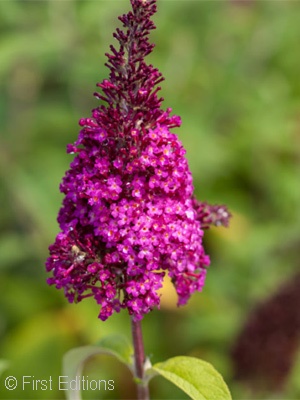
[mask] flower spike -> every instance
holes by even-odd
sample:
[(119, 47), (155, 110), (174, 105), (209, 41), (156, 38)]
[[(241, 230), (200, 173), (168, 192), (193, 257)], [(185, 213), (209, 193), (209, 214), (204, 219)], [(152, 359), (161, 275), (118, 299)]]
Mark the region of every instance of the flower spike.
[(157, 97), (163, 77), (158, 70), (145, 62), (145, 58), (153, 49), (154, 45), (149, 42), (149, 32), (155, 28), (151, 18), (156, 11), (156, 0), (131, 0), (132, 10), (119, 18), (123, 25), (123, 30), (117, 29), (114, 35), (119, 44), (119, 49), (111, 46), (106, 65), (110, 71), (109, 78), (97, 85), (102, 91), (95, 96), (105, 102), (93, 110), (90, 118), (84, 118), (79, 121), (81, 128), (77, 141), (67, 147), (67, 153), (76, 154), (59, 187), (65, 196), (58, 217), (61, 230), (54, 243), (49, 247), (50, 255), (46, 263), (47, 271), (52, 273), (47, 283), (63, 289), (69, 302), (78, 302), (87, 297), (93, 297), (101, 307), (99, 318), (105, 320), (113, 313), (126, 308), (136, 322), (160, 303), (159, 291), (166, 273), (170, 276), (178, 294), (178, 305), (185, 304), (194, 291), (201, 291), (204, 284), (209, 258), (205, 253), (202, 245), (203, 229), (211, 223), (223, 222), (229, 217), (225, 208), (211, 208), (205, 203), (199, 203), (193, 197), (192, 178), (185, 155), (185, 151), (177, 136), (169, 130), (182, 124), (179, 116), (171, 116), (171, 109), (163, 110), (160, 105), (164, 99)]

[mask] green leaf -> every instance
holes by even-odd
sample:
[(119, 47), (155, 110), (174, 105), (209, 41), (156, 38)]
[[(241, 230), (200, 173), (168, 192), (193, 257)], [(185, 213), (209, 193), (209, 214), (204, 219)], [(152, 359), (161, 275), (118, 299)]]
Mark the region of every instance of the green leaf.
[(155, 364), (147, 373), (150, 380), (154, 375), (154, 371), (177, 386), (194, 400), (228, 400), (232, 399), (228, 388), (221, 375), (216, 371), (212, 365), (202, 360), (193, 357), (179, 356), (163, 362)]
[[(120, 335), (113, 335), (103, 339), (94, 346), (84, 346), (72, 349), (66, 353), (63, 359), (63, 375), (66, 376), (68, 381), (70, 381), (81, 375), (85, 362), (91, 357), (100, 354), (106, 354), (114, 356), (120, 361), (128, 366), (131, 371), (133, 368), (132, 359), (133, 351), (132, 347), (127, 338)], [(80, 391), (70, 390), (66, 391), (67, 400), (81, 400)]]
[(9, 367), (9, 363), (5, 360), (0, 359), (0, 375)]

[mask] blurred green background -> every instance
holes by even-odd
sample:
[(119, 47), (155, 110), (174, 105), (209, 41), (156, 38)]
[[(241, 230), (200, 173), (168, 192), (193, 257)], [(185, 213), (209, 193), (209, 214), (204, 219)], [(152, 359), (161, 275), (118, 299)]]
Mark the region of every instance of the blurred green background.
[[(143, 323), (146, 350), (154, 363), (176, 355), (198, 356), (214, 364), (228, 383), (235, 399), (300, 399), (300, 357), (296, 357), (283, 392), (257, 393), (235, 379), (231, 350), (250, 312), (259, 303), (270, 297), (282, 283), (292, 278), (299, 269), (300, 215), (300, 51), (300, 3), (296, 1), (195, 1), (158, 0), (157, 29), (150, 37), (157, 47), (148, 60), (161, 70), (166, 79), (163, 84), (164, 108), (171, 107), (183, 120), (182, 127), (176, 131), (186, 148), (198, 198), (214, 203), (226, 203), (233, 214), (230, 229), (213, 229), (206, 234), (205, 244), (212, 261), (203, 293), (194, 295), (187, 307), (177, 309), (174, 292), (167, 282), (163, 293), (161, 310), (146, 316)], [(125, 312), (114, 316), (104, 323), (97, 319), (99, 308), (91, 299), (70, 306), (60, 292), (46, 285), (44, 262), (58, 229), (56, 218), (62, 199), (58, 189), (60, 181), (73, 157), (65, 153), (66, 144), (76, 141), (79, 117), (88, 117), (99, 102), (92, 96), (96, 83), (108, 76), (108, 71), (103, 65), (119, 15), (129, 9), (129, 0), (89, 1), (62, 0), (26, 1), (0, 1), (0, 308), (0, 359), (7, 359), (11, 365), (2, 377), (28, 375), (40, 379), (56, 379), (61, 373), (61, 358), (71, 347), (94, 343), (106, 334), (122, 332), (130, 337), (129, 319)], [(135, 397), (130, 375), (118, 362), (106, 357), (100, 357), (87, 364), (85, 375), (115, 380), (114, 392), (84, 392), (84, 398), (127, 399)], [(10, 399), (63, 399), (65, 394), (54, 385), (52, 392), (19, 387), (14, 391), (6, 390), (0, 377), (0, 397)], [(157, 377), (151, 385), (152, 399), (183, 399), (187, 397)]]

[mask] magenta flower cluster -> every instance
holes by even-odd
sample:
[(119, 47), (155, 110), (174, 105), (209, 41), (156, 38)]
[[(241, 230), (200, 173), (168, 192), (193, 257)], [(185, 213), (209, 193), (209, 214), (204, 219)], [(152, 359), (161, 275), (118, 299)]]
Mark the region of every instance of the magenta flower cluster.
[(48, 283), (64, 289), (69, 302), (79, 301), (92, 295), (101, 307), (99, 317), (104, 321), (115, 311), (126, 309), (137, 321), (161, 302), (158, 291), (162, 286), (165, 273), (170, 276), (178, 294), (178, 305), (185, 304), (194, 291), (200, 291), (203, 287), (209, 259), (202, 246), (203, 229), (212, 224), (227, 224), (229, 214), (225, 206), (211, 206), (196, 201), (193, 195), (192, 179), (185, 156), (185, 150), (175, 134), (169, 130), (181, 124), (179, 116), (170, 116), (171, 109), (161, 110), (162, 99), (156, 96), (160, 88), (156, 85), (163, 80), (158, 70), (145, 63), (144, 58), (154, 47), (148, 41), (149, 31), (156, 28), (150, 18), (156, 11), (156, 0), (131, 0), (132, 11), (120, 18), (125, 30), (118, 29), (114, 35), (121, 47), (117, 50), (111, 45), (111, 53), (107, 54), (110, 77), (98, 85), (103, 91), (94, 95), (108, 103), (93, 110), (91, 117), (78, 121), (82, 128), (74, 145), (68, 145), (68, 152), (76, 155), (59, 188), (65, 195), (58, 219), (61, 230), (50, 250), (50, 256), (46, 262), (47, 271), (52, 272), (52, 277), (48, 278)]

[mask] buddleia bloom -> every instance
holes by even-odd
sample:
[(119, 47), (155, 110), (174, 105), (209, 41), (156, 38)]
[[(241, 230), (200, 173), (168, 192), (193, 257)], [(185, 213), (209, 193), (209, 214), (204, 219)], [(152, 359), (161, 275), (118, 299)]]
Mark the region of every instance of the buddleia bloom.
[(76, 154), (59, 188), (65, 195), (58, 219), (61, 230), (54, 243), (49, 247), (50, 255), (46, 264), (47, 271), (52, 273), (47, 283), (63, 289), (69, 302), (78, 302), (91, 295), (101, 307), (99, 317), (104, 321), (115, 311), (126, 309), (137, 321), (161, 302), (158, 291), (162, 286), (164, 275), (168, 274), (177, 290), (179, 306), (185, 304), (194, 291), (201, 291), (205, 281), (206, 269), (210, 261), (203, 248), (203, 229), (212, 223), (226, 223), (229, 215), (225, 206), (212, 206), (198, 202), (193, 196), (192, 178), (181, 142), (171, 130), (181, 124), (180, 118), (171, 114), (171, 108), (164, 110), (160, 107), (163, 99), (158, 97), (159, 83), (164, 79), (158, 70), (144, 61), (155, 45), (149, 43), (149, 32), (155, 28), (151, 18), (156, 11), (156, 0), (131, 0), (132, 10), (119, 18), (123, 25), (123, 30), (117, 29), (114, 36), (118, 43), (118, 49), (111, 45), (106, 65), (110, 71), (109, 78), (96, 85), (102, 90), (94, 95), (103, 103), (93, 110), (91, 117), (79, 120), (81, 128), (77, 141), (67, 147), (67, 152)]

